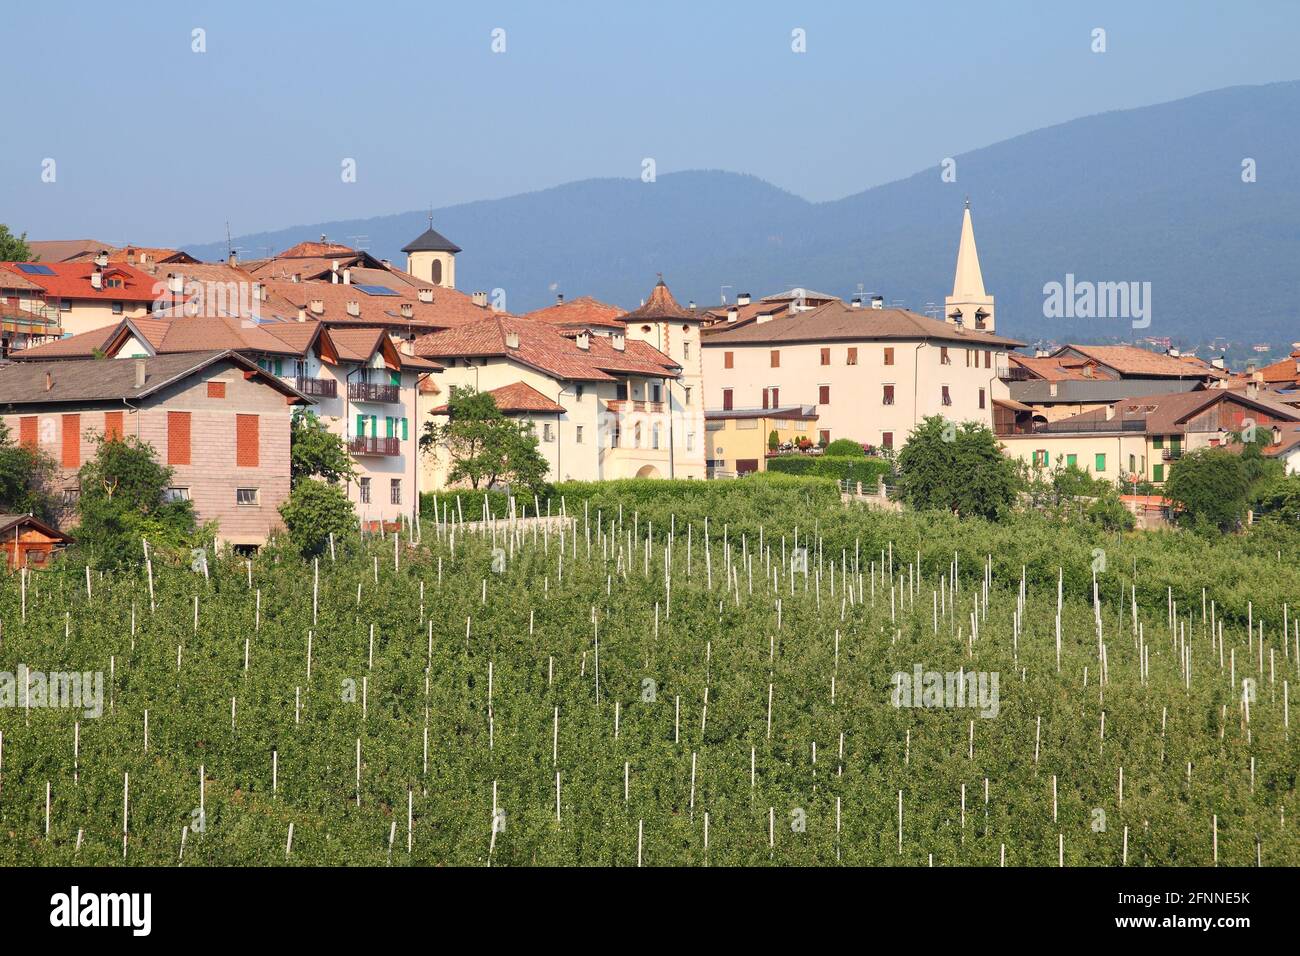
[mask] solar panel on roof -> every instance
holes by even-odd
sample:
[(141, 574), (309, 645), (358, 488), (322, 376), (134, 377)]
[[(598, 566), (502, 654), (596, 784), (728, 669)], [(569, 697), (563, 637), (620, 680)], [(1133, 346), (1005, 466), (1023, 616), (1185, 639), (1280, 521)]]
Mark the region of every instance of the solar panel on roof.
[(357, 288), (369, 295), (376, 296), (397, 296), (396, 292), (388, 287), (377, 285), (356, 285)]
[(51, 276), (55, 275), (54, 271), (47, 266), (38, 264), (22, 263), (17, 266), (22, 272), (33, 275), (44, 275)]

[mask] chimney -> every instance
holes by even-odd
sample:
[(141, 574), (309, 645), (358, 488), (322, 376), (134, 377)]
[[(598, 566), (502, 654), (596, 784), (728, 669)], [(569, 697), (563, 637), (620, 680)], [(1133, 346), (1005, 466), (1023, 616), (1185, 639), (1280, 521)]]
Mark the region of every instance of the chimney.
[(474, 305), (483, 308), (487, 308), (488, 299), (486, 291), (475, 291), (472, 295), (472, 301)]
[(1171, 346), (1167, 348), (1166, 353), (1169, 357), (1178, 358), (1181, 356), (1181, 352), (1177, 347)]
[(52, 373), (49, 371), (45, 371), (44, 380), (45, 391), (49, 392), (52, 390), (53, 384)]
[(135, 388), (142, 388), (146, 382), (146, 361), (142, 358), (135, 359)]
[(103, 276), (101, 271), (95, 271), (90, 276), (90, 281), (93, 289), (99, 290), (103, 288)]
[(417, 291), (417, 298), (422, 303), (428, 304), (434, 302), (433, 290), (422, 288)]
[(575, 341), (577, 346), (577, 347), (585, 351), (590, 349), (590, 333), (585, 330), (577, 334)]
[(413, 318), (413, 305), (410, 303), (402, 303), (399, 307), (399, 311), (402, 318), (409, 319)]
[(1253, 400), (1258, 399), (1259, 393), (1259, 384), (1257, 380), (1252, 379), (1247, 383), (1246, 390), (1246, 397)]
[(109, 257), (106, 250), (99, 250), (94, 259), (95, 266), (101, 269), (106, 268), (109, 262)]
[(851, 308), (856, 309), (862, 309), (862, 301), (860, 296), (854, 296), (851, 302)]
[(611, 336), (611, 343), (613, 348), (617, 351), (625, 351), (625, 334), (621, 332), (613, 332)]
[(1210, 363), (1212, 367), (1223, 371), (1226, 368), (1225, 357), (1220, 355), (1219, 357), (1213, 358)]
[(228, 254), (227, 263), (229, 267), (234, 268), (238, 266), (238, 258), (235, 250), (231, 249)]
[(350, 269), (344, 269), (342, 273), (344, 285), (350, 285)]
[(884, 305), (884, 299), (883, 295), (871, 295), (871, 308), (876, 310), (883, 309)]
[(297, 315), (298, 321), (302, 322), (306, 321), (306, 310), (299, 307)]
[(174, 294), (181, 294), (184, 290), (184, 278), (182, 274), (178, 273), (168, 273), (168, 289)]
[(349, 300), (346, 304), (346, 311), (349, 316), (358, 317), (360, 316), (360, 306), (358, 301), (354, 300)]
[(520, 341), (518, 331), (508, 331), (506, 334), (506, 344), (509, 349), (518, 349), (520, 346)]
[(136, 253), (134, 249), (128, 248), (127, 251), (127, 262), (131, 265), (135, 265), (137, 261)]
[(738, 309), (733, 306), (728, 310), (727, 317), (727, 322), (732, 323), (736, 322), (738, 318)]
[(381, 259), (381, 265), (386, 269), (391, 269), (392, 265), (391, 261), (387, 259)]
[(564, 293), (557, 293), (556, 305), (560, 305), (564, 304)]
[(688, 308), (691, 312), (696, 310), (696, 304), (693, 299), (688, 301)]
[(751, 296), (749, 292), (738, 293), (736, 300), (736, 305), (741, 306), (747, 305), (751, 303)]
[(324, 310), (324, 303), (322, 299), (313, 299), (309, 301), (309, 309), (312, 314), (318, 315), (322, 315)]

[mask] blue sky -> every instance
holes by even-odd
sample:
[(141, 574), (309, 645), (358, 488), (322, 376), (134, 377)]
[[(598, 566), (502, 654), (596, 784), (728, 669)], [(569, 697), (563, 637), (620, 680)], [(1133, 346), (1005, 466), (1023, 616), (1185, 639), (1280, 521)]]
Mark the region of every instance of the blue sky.
[[(1046, 3), (1042, 2), (824, 3), (615, 3), (247, 2), (25, 5), (5, 9), (5, 69), (12, 93), (0, 168), (0, 220), (32, 237), (163, 244), (216, 240), (229, 223), (234, 234), (509, 195), (594, 176), (638, 177), (644, 157), (654, 157), (659, 173), (710, 167), (750, 173), (812, 200), (836, 199), (1016, 134), (1093, 113), (1156, 103), (1226, 86), (1295, 79), (1294, 38), (1300, 35), (1300, 4), (1285, 2)], [(1106, 53), (1090, 51), (1095, 27), (1106, 29)], [(791, 52), (794, 29), (806, 30), (806, 53)], [(356, 160), (356, 182), (342, 182), (343, 160)], [(55, 183), (40, 180), (46, 158), (57, 162)], [(505, 53), (492, 52), (492, 30), (505, 30)], [(205, 30), (206, 53), (192, 52), (194, 29)]]

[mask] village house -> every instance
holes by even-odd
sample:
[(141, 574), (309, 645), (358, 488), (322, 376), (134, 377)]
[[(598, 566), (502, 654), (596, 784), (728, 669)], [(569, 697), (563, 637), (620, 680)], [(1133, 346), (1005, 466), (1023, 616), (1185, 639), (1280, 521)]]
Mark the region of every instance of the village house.
[[(539, 449), (548, 462), (550, 480), (593, 480), (630, 477), (678, 477), (675, 444), (684, 430), (680, 420), (674, 425), (668, 391), (683, 373), (680, 364), (642, 340), (631, 339), (624, 330), (613, 329), (605, 336), (584, 329), (565, 336), (554, 323), (497, 314), (479, 321), (425, 336), (415, 342), (415, 353), (445, 366), (439, 381), (448, 396), (458, 386), (491, 393), (506, 403), (503, 412), (531, 421), (538, 427)], [(425, 457), (425, 488), (444, 488), (450, 463), (443, 451)], [(446, 402), (426, 393), (418, 419), (421, 424), (446, 413)], [(696, 435), (682, 454), (699, 455), (699, 439)], [(699, 476), (704, 477), (701, 454)]]
[(60, 504), (59, 523), (63, 528), (75, 523), (80, 467), (96, 453), (96, 439), (107, 436), (134, 436), (152, 446), (160, 462), (174, 470), (171, 494), (192, 501), (199, 522), (217, 521), (219, 541), (240, 548), (258, 548), (281, 523), (277, 509), (290, 492), (290, 416), (293, 408), (310, 404), (310, 399), (232, 350), (214, 350), (150, 356), (126, 360), (76, 359), (16, 362), (0, 367), (0, 416), (19, 442), (40, 449), (54, 460)]
[(1125, 398), (1101, 408), (1057, 421), (1037, 424), (1030, 432), (997, 431), (1005, 453), (1036, 468), (1075, 467), (1120, 484), (1138, 482), (1163, 483), (1184, 454), (1199, 448), (1225, 446), (1233, 435), (1252, 423), (1261, 429), (1300, 421), (1300, 411), (1259, 396), (1218, 388), (1179, 393), (1165, 393)]
[(705, 413), (705, 443), (709, 461), (708, 478), (733, 477), (766, 470), (770, 436), (775, 432), (779, 446), (789, 444), (793, 446), (805, 441), (812, 442), (816, 437), (817, 417), (815, 406), (791, 406), (780, 408), (730, 411), (710, 410)]
[(72, 543), (74, 539), (31, 515), (2, 514), (0, 518), (0, 550), (4, 552), (6, 565), (9, 569), (30, 568), (38, 569), (48, 567), (55, 554)]
[[(887, 308), (878, 296), (866, 308), (859, 298), (848, 304), (830, 297), (823, 304), (773, 317), (758, 314), (746, 324), (714, 326), (702, 337), (707, 415), (716, 422), (715, 415), (811, 405), (816, 415), (815, 443), (824, 444), (841, 437), (882, 448), (901, 447), (912, 428), (927, 416), (940, 415), (955, 422), (974, 421), (992, 426), (994, 403), (1009, 398), (1003, 379), (1010, 351), (1024, 343), (996, 334), (993, 297), (984, 291), (968, 208), (964, 213), (952, 296), (948, 296), (943, 322), (900, 308)], [(749, 459), (717, 441), (726, 433), (713, 431), (709, 458), (717, 469), (730, 470), (724, 463)]]
[(115, 325), (123, 318), (148, 315), (165, 290), (154, 277), (130, 265), (109, 263), (107, 254), (99, 254), (93, 261), (49, 264), (0, 262), (0, 313), (4, 315), (6, 352), (56, 338)]

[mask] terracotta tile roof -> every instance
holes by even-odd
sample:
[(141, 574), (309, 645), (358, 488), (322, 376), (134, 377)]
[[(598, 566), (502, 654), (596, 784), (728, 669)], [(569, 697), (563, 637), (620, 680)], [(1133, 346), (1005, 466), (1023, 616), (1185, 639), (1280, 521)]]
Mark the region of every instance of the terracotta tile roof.
[(1300, 411), (1265, 398), (1252, 399), (1234, 391), (1214, 388), (1178, 393), (1164, 393), (1126, 398), (1114, 405), (1113, 417), (1108, 417), (1108, 408), (1097, 409), (1053, 422), (1053, 430), (1068, 430), (1068, 423), (1078, 423), (1094, 430), (1098, 421), (1113, 421), (1116, 431), (1122, 430), (1122, 422), (1143, 422), (1142, 432), (1154, 435), (1179, 433), (1188, 419), (1221, 401), (1228, 401), (1265, 412), (1284, 421), (1300, 421)]
[[(215, 363), (228, 361), (289, 397), (298, 405), (311, 402), (295, 389), (257, 368), (254, 363), (232, 351), (215, 350), (206, 352), (189, 352), (132, 360), (89, 359), (53, 362), (21, 362), (0, 366), (0, 408), (35, 405), (142, 399)], [(143, 362), (147, 371), (144, 386), (136, 386), (136, 362)], [(46, 388), (46, 374), (50, 376), (50, 388)]]
[(311, 241), (303, 241), (279, 253), (276, 258), (337, 258), (357, 255), (356, 250), (341, 244), (324, 241), (315, 242)]
[[(645, 343), (626, 341), (624, 351), (615, 350), (610, 337), (589, 335), (589, 349), (580, 348), (576, 339), (565, 337), (548, 323), (496, 314), (481, 321), (424, 336), (415, 341), (416, 354), (438, 358), (504, 357), (538, 369), (558, 379), (584, 381), (607, 381), (616, 378), (609, 372), (657, 377), (674, 376), (676, 366), (664, 355)], [(507, 344), (517, 335), (517, 346)]]
[(1288, 357), (1266, 366), (1259, 370), (1265, 383), (1295, 385), (1300, 384), (1300, 348), (1296, 348)]
[[(420, 302), (418, 287), (404, 286), (391, 277), (389, 281), (362, 284), (384, 285), (397, 295), (369, 295), (357, 286), (323, 281), (294, 282), (262, 279), (271, 293), (290, 305), (286, 318), (296, 317), (298, 309), (306, 310), (308, 318), (317, 318), (332, 326), (353, 326), (407, 328), (416, 333), (448, 328), (480, 320), (491, 313), (486, 307), (475, 304), (470, 296), (453, 289), (437, 288), (432, 290), (432, 302)], [(312, 300), (319, 300), (324, 308), (319, 314), (309, 310)], [(348, 313), (348, 303), (355, 303), (359, 314), (354, 316)], [(410, 307), (411, 315), (409, 319), (402, 315), (403, 305)]]
[(0, 269), (18, 275), (37, 285), (50, 298), (80, 299), (133, 302), (153, 302), (166, 287), (145, 272), (127, 265), (110, 266), (105, 274), (113, 278), (121, 278), (125, 284), (121, 287), (92, 288), (90, 275), (96, 271), (93, 263), (86, 262), (38, 264), (52, 271), (53, 275), (24, 274), (18, 263), (1, 262)]
[(1069, 350), (1091, 359), (1114, 370), (1122, 376), (1185, 377), (1204, 373), (1175, 357), (1134, 346), (1122, 345), (1103, 346), (1068, 344), (1057, 350), (1050, 358), (1062, 357)]
[(703, 338), (704, 347), (718, 347), (733, 344), (792, 344), (839, 340), (847, 341), (884, 339), (925, 340), (931, 339), (974, 347), (1020, 347), (1024, 342), (995, 334), (965, 329), (902, 309), (853, 308), (837, 300), (810, 310), (802, 311), (761, 323), (755, 322), (739, 328), (727, 328)]
[(33, 254), (43, 265), (70, 261), (88, 252), (91, 256), (102, 250), (112, 252), (115, 247), (97, 240), (89, 239), (79, 239), (75, 240), (31, 240), (27, 243)]
[[(507, 414), (524, 412), (537, 413), (562, 414), (567, 410), (525, 382), (517, 382), (487, 391), (495, 398), (498, 409)], [(432, 415), (447, 414), (448, 405), (444, 404), (429, 411)]]
[[(776, 318), (789, 314), (790, 305), (788, 301), (760, 301), (738, 306), (720, 306), (711, 308), (700, 312), (707, 326), (702, 330), (702, 335), (710, 335), (754, 322), (761, 315), (767, 315)], [(738, 317), (733, 321), (729, 321), (730, 310), (734, 307)]]
[(1012, 354), (1009, 358), (1011, 364), (1025, 368), (1036, 378), (1049, 382), (1064, 381), (1115, 380), (1116, 376), (1101, 367), (1096, 361), (1082, 360), (1071, 358), (1042, 358), (1022, 356)]
[(584, 296), (571, 300), (562, 302), (527, 313), (522, 317), (563, 327), (579, 328), (605, 328), (623, 330), (624, 324), (619, 318), (626, 313), (621, 307), (602, 302), (590, 296)]
[(381, 328), (337, 328), (330, 331), (331, 338), (335, 345), (340, 358), (349, 361), (364, 362), (370, 359), (386, 334)]
[(22, 274), (0, 268), (0, 289), (7, 290), (13, 290), (38, 293), (42, 291), (42, 287)]
[(118, 327), (113, 326), (97, 329), (10, 353), (10, 358), (17, 361), (91, 357), (98, 350), (102, 350)]
[(168, 248), (127, 245), (116, 249), (101, 246), (97, 249), (86, 249), (63, 261), (93, 261), (100, 251), (107, 252), (109, 264), (123, 264), (144, 266), (146, 262), (161, 264), (174, 264), (178, 263), (197, 264), (198, 260), (183, 250)]
[(628, 324), (645, 321), (701, 321), (701, 315), (684, 308), (676, 301), (660, 276), (647, 301), (639, 307), (623, 316), (622, 321)]
[(152, 316), (125, 320), (110, 328), (96, 330), (24, 350), (13, 355), (23, 361), (37, 361), (60, 358), (89, 357), (97, 351), (115, 350), (132, 335), (139, 335), (156, 354), (222, 350), (252, 351), (283, 355), (302, 355), (314, 341), (321, 323), (278, 323), (262, 326), (231, 317), (192, 317), (160, 318)]

